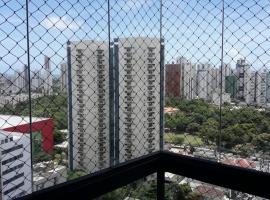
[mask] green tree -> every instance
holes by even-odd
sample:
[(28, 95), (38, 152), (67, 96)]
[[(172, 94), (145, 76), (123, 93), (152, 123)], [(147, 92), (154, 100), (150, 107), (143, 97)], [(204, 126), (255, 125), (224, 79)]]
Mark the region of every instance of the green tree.
[(81, 170), (70, 170), (69, 172), (68, 170), (68, 175), (67, 179), (70, 180), (71, 180), (87, 175), (87, 174), (85, 171)]
[(248, 143), (244, 144), (240, 144), (235, 146), (234, 149), (237, 153), (238, 154), (242, 156), (243, 157), (248, 157), (248, 156), (253, 154), (255, 151), (255, 147), (257, 146), (255, 146), (251, 143)]
[(189, 184), (187, 183), (185, 184), (183, 184), (179, 185), (178, 191), (176, 193), (176, 198), (174, 199), (179, 200), (201, 200), (202, 198), (203, 197), (199, 194), (194, 192), (192, 192), (192, 190)]
[(230, 149), (237, 145), (242, 144), (250, 143), (251, 142), (253, 137), (256, 133), (256, 129), (255, 125), (251, 123), (251, 124), (246, 123), (244, 124), (236, 124), (227, 128), (222, 130), (221, 135), (221, 140), (224, 144), (224, 147)]
[(218, 125), (219, 127), (218, 121), (217, 121), (213, 118), (209, 118), (204, 124), (203, 122), (202, 128), (200, 130), (200, 134), (202, 138), (203, 141), (207, 144), (216, 143), (218, 134)]
[(193, 122), (189, 124), (188, 123), (186, 130), (187, 132), (193, 134), (199, 131), (200, 127), (200, 124)]
[(270, 151), (270, 134), (268, 133), (264, 133), (260, 134), (255, 137), (254, 138), (252, 142), (256, 147), (258, 150), (262, 150), (264, 152)]
[(54, 132), (54, 143), (57, 144), (64, 142), (66, 138), (66, 135), (59, 130), (57, 129), (55, 129)]

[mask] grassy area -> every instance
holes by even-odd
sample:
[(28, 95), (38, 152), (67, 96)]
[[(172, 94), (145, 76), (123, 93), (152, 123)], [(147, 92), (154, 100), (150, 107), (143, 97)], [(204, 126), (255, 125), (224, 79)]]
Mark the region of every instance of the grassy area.
[(182, 144), (188, 144), (194, 146), (202, 146), (203, 144), (203, 142), (200, 137), (192, 135), (177, 134), (171, 133), (166, 133), (164, 136), (165, 142), (166, 142), (179, 145)]

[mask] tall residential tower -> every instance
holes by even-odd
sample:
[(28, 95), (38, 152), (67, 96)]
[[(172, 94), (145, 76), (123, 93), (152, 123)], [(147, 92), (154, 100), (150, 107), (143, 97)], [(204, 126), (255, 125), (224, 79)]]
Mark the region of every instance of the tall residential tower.
[(108, 53), (108, 46), (105, 42), (89, 41), (81, 41), (83, 42), (71, 43), (70, 47), (71, 51), (70, 64), (69, 74), (71, 86), (68, 96), (73, 97), (69, 102), (73, 108), (69, 110), (69, 123), (71, 126), (69, 127), (71, 144), (70, 145), (70, 162), (71, 168), (84, 170), (88, 172), (93, 172), (105, 168), (109, 166), (109, 86), (108, 63), (109, 58)]
[(115, 40), (114, 51), (114, 59), (118, 77), (115, 79), (119, 81), (116, 85), (119, 95), (116, 94), (117, 110), (120, 112), (114, 118), (119, 121), (119, 129), (116, 128), (116, 136), (120, 132), (115, 141), (119, 141), (119, 151), (115, 153), (119, 156), (119, 161), (121, 162), (147, 154), (155, 151), (159, 149), (160, 115), (160, 62), (160, 39), (157, 38), (141, 37), (135, 38), (123, 38)]
[(45, 73), (44, 71), (45, 76), (44, 74), (43, 86), (44, 94), (47, 95), (52, 95), (53, 91), (52, 87), (53, 85), (53, 79), (51, 69), (51, 65), (50, 58), (47, 56), (45, 56), (44, 59), (44, 69)]

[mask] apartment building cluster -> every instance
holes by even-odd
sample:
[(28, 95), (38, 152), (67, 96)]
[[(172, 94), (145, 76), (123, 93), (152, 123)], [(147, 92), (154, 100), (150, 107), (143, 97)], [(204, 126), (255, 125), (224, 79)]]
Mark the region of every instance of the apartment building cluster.
[[(44, 65), (42, 66), (42, 70), (31, 70), (30, 80), (28, 72), (29, 70), (27, 65), (24, 65), (23, 70), (20, 72), (16, 71), (12, 74), (0, 74), (0, 108), (7, 104), (11, 105), (15, 105), (20, 102), (28, 100), (29, 83), (31, 87), (31, 97), (34, 99), (46, 95), (53, 95), (53, 77), (50, 58), (48, 56), (44, 56)], [(66, 92), (67, 86), (67, 66), (65, 62), (61, 64), (60, 89), (61, 91)]]
[(0, 91), (2, 95), (4, 95), (26, 93), (29, 91), (29, 83), (31, 86), (31, 92), (38, 93), (42, 93), (48, 95), (52, 94), (53, 78), (50, 59), (47, 55), (44, 58), (44, 65), (41, 70), (31, 70), (30, 81), (28, 72), (29, 70), (27, 65), (24, 65), (23, 69), (21, 72), (15, 71), (14, 74), (10, 75), (6, 75), (2, 74), (0, 76)]
[[(69, 96), (72, 97), (69, 101), (69, 105), (72, 105), (69, 110), (69, 126), (70, 138), (69, 161), (71, 169), (82, 169), (89, 172), (93, 172), (110, 166), (110, 162), (122, 162), (154, 151), (159, 149), (159, 116), (160, 103), (159, 98), (160, 86), (160, 39), (156, 38), (142, 37), (134, 38), (118, 38), (109, 46), (107, 42), (89, 41), (74, 42), (69, 45), (70, 51), (70, 70), (72, 79), (67, 81), (70, 83)], [(113, 120), (109, 113), (113, 111), (110, 108), (110, 98), (114, 96), (114, 111)], [(112, 121), (115, 126), (113, 136), (109, 126)], [(113, 71), (110, 71), (109, 64), (113, 67)]]
[[(171, 97), (182, 97), (188, 99), (196, 99), (194, 98), (202, 99), (215, 104), (220, 104), (220, 99), (222, 103), (234, 101), (243, 102), (249, 105), (265, 105), (270, 102), (270, 73), (265, 69), (257, 71), (252, 70), (250, 63), (249, 65), (245, 59), (239, 59), (234, 70), (230, 65), (226, 64), (217, 68), (210, 64), (193, 64), (185, 58), (181, 56), (175, 64), (167, 64), (165, 67), (165, 78), (166, 96)], [(222, 98), (220, 98), (220, 94), (222, 94)]]

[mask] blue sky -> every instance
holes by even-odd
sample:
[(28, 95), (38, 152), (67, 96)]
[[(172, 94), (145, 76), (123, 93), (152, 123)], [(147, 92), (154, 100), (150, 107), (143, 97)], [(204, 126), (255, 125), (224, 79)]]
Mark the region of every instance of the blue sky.
[[(66, 1), (54, 0), (41, 1), (31, 0), (29, 4), (30, 22), (30, 44), (31, 66), (32, 71), (40, 69), (43, 64), (44, 55), (50, 56), (55, 74), (59, 73), (60, 62), (66, 62), (66, 40), (108, 40), (107, 0), (94, 1), (84, 0), (77, 1), (73, 0)], [(162, 32), (165, 39), (165, 52), (166, 62), (171, 62), (180, 56), (185, 56), (193, 62), (209, 62), (216, 66), (220, 66), (221, 44), (221, 0), (210, 1), (202, 0), (163, 0)], [(270, 67), (270, 27), (270, 2), (266, 0), (257, 1), (253, 0), (225, 0), (225, 4), (224, 61), (234, 66), (237, 59), (244, 56), (251, 63), (254, 68), (258, 69), (263, 66)], [(0, 65), (0, 73), (7, 72), (20, 71), (27, 60), (26, 53), (26, 39), (25, 8), (24, 1), (14, 0), (2, 0), (0, 4), (0, 52), (1, 56)], [(131, 36), (159, 36), (160, 26), (160, 2), (153, 0), (111, 0), (111, 38)]]

